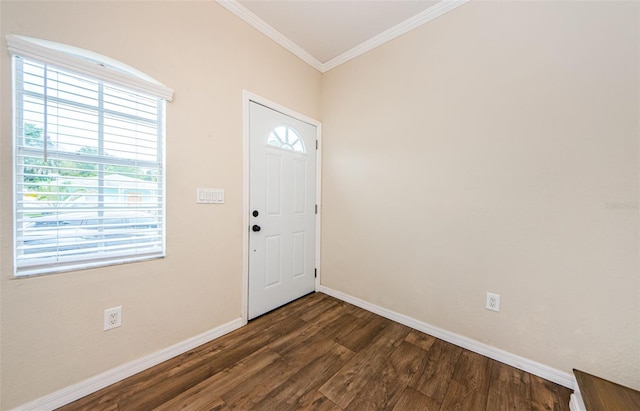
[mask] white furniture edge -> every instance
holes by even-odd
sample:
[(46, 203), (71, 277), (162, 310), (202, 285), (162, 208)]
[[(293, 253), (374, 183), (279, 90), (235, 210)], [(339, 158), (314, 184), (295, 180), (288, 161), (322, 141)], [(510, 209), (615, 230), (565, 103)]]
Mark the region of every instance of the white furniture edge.
[(375, 48), (400, 36), (470, 1), (471, 0), (443, 0), (420, 13), (396, 25), (324, 63), (321, 62), (301, 47), (235, 0), (216, 0), (216, 2), (280, 45), (320, 72), (324, 73)]
[(548, 380), (574, 390), (575, 379), (572, 375), (514, 354), (499, 349), (470, 338), (442, 329), (407, 316), (365, 301), (322, 285), (317, 289), (319, 291), (389, 319), (466, 349)]
[(51, 410), (65, 405), (117, 382), (168, 360), (237, 329), (242, 326), (242, 319), (239, 318), (149, 355), (122, 365), (73, 385), (67, 387), (15, 408), (14, 411), (40, 410)]

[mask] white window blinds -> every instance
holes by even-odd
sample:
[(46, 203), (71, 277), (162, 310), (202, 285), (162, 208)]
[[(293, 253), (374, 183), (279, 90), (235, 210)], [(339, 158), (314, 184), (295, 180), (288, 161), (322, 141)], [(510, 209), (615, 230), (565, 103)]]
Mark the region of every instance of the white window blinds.
[(57, 67), (48, 63), (16, 55), (14, 59), (15, 167), (15, 275), (30, 275), (159, 257), (164, 255), (165, 218), (164, 151), (164, 99), (129, 88), (118, 86), (92, 76)]

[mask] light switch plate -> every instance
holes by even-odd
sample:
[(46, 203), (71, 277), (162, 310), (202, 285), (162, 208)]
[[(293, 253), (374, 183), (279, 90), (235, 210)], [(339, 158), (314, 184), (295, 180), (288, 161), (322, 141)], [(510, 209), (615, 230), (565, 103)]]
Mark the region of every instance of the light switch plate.
[(224, 189), (204, 188), (197, 188), (196, 197), (196, 203), (203, 204), (224, 204)]

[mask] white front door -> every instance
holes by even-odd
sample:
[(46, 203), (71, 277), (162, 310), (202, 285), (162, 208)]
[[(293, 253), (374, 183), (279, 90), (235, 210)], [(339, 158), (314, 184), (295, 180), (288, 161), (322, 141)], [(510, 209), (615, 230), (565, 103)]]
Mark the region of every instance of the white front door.
[(249, 279), (248, 318), (251, 319), (315, 290), (315, 266), (316, 142), (317, 127), (251, 101), (249, 109), (249, 200), (250, 210), (249, 223)]

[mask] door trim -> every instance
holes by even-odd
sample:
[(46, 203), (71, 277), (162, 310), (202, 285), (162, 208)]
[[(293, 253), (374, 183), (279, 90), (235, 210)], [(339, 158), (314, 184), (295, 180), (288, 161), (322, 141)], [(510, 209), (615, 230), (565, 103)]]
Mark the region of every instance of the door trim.
[(249, 215), (250, 211), (249, 196), (250, 181), (249, 170), (249, 110), (250, 102), (254, 102), (281, 113), (316, 127), (316, 138), (318, 142), (318, 148), (316, 152), (316, 202), (318, 209), (315, 220), (316, 230), (315, 259), (315, 266), (317, 273), (315, 280), (315, 291), (319, 289), (321, 272), (320, 265), (321, 218), (322, 205), (321, 200), (322, 128), (321, 122), (246, 90), (243, 90), (243, 210), (242, 225), (243, 231), (242, 274), (242, 325), (248, 324), (249, 268)]

